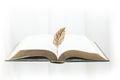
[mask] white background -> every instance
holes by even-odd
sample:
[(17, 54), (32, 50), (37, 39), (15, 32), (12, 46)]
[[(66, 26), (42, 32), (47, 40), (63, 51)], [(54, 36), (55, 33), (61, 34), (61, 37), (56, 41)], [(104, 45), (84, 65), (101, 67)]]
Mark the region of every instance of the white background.
[[(82, 1), (78, 0), (46, 0), (42, 1), (38, 0), (25, 0), (21, 1), (13, 0), (0, 0), (0, 79), (5, 80), (27, 80), (25, 79), (34, 80), (45, 79), (49, 80), (50, 79), (54, 80), (59, 79), (69, 79), (74, 80), (72, 79), (94, 80), (101, 80), (107, 79), (112, 80), (116, 78), (119, 78), (120, 71), (119, 54), (119, 28), (120, 24), (119, 23), (120, 15), (119, 4), (120, 2), (116, 0), (86, 0)], [(82, 35), (86, 35), (92, 40), (97, 42), (106, 54), (110, 59), (109, 63), (104, 62), (102, 63), (71, 63), (57, 64), (36, 62), (30, 62), (14, 63), (16, 62), (9, 63), (4, 61), (5, 58), (18, 41), (22, 40), (25, 37), (29, 35), (46, 33), (53, 34), (55, 30), (62, 26), (67, 26), (68, 34), (70, 33), (75, 34)]]

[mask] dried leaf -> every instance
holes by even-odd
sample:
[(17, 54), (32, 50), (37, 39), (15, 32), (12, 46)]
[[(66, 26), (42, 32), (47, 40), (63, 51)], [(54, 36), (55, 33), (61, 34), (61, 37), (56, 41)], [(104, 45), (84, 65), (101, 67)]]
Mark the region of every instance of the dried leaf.
[(53, 44), (57, 47), (63, 42), (65, 34), (65, 28), (62, 28), (58, 30), (54, 36)]

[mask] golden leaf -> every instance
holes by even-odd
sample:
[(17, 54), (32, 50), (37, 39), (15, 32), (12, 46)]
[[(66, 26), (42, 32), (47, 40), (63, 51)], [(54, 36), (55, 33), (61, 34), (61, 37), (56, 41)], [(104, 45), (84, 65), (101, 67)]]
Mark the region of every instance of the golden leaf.
[(65, 26), (64, 28), (60, 28), (56, 33), (54, 36), (53, 44), (57, 47), (63, 42), (65, 34)]

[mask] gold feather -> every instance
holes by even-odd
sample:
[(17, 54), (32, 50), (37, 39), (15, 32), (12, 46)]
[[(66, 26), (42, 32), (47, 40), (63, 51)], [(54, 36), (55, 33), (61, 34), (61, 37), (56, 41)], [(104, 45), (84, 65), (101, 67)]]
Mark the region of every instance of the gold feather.
[(60, 28), (56, 33), (54, 36), (53, 44), (57, 47), (63, 42), (65, 34), (65, 26), (64, 28)]

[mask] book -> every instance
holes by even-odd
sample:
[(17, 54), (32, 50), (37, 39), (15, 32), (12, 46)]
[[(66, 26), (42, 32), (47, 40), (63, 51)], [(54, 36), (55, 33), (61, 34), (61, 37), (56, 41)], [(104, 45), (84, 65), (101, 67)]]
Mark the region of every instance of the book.
[(82, 61), (80, 60), (89, 61), (108, 61), (108, 59), (102, 52), (99, 48), (93, 41), (89, 40), (86, 36), (82, 36), (70, 34), (66, 34), (63, 41), (59, 47), (57, 48), (53, 43), (53, 35), (45, 34), (47, 35), (36, 35), (30, 36), (21, 41), (11, 53), (6, 60), (11, 61), (29, 60), (42, 60), (44, 61), (46, 59), (50, 61), (51, 62), (64, 63), (62, 62), (69, 61)]

